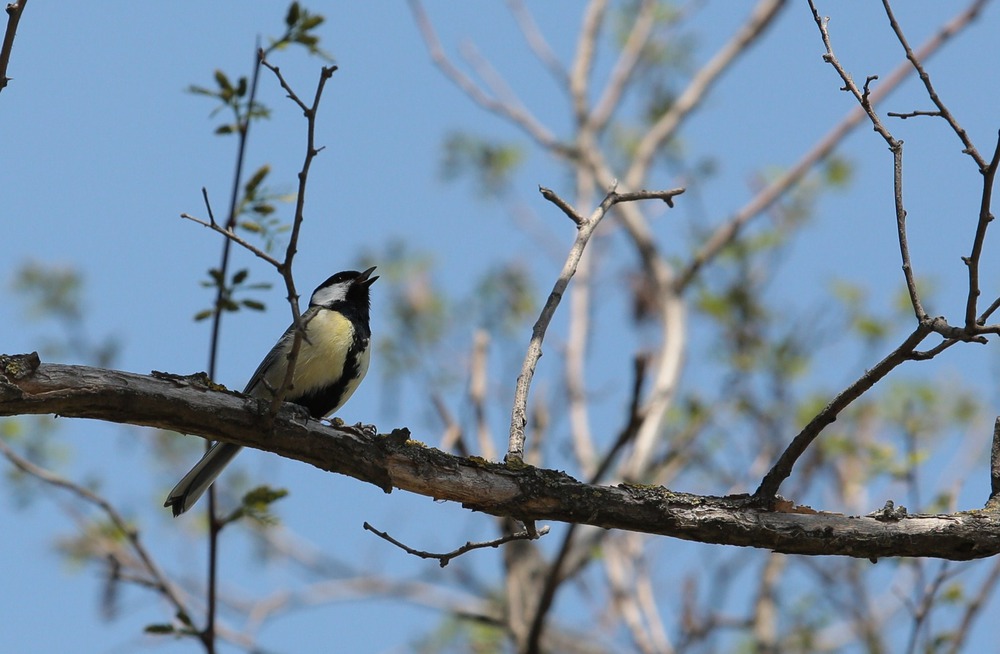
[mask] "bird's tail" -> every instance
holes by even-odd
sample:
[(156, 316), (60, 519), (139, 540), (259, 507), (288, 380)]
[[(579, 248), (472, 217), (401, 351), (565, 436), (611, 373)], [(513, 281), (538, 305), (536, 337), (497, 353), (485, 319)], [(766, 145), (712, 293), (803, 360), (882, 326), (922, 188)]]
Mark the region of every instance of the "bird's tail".
[(180, 480), (167, 497), (164, 506), (171, 507), (174, 517), (178, 516), (190, 509), (215, 480), (224, 468), (236, 455), (242, 448), (241, 446), (219, 442), (210, 448), (199, 462)]

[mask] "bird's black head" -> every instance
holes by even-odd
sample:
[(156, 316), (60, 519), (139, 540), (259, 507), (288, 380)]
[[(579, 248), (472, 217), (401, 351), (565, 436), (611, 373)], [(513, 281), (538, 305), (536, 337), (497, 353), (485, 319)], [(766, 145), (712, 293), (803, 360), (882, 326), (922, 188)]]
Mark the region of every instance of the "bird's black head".
[(309, 305), (330, 308), (346, 305), (358, 309), (364, 310), (366, 316), (370, 305), (369, 296), (369, 287), (379, 277), (371, 275), (375, 268), (374, 266), (363, 272), (351, 271), (342, 271), (332, 276), (315, 289), (311, 297)]

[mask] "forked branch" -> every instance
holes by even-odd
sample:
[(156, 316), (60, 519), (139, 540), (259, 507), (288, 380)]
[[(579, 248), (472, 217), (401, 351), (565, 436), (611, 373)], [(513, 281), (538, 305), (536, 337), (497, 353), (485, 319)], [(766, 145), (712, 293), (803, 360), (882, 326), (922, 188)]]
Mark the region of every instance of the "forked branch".
[(604, 199), (588, 218), (584, 219), (578, 212), (551, 190), (542, 188), (541, 193), (571, 218), (577, 226), (577, 236), (560, 273), (534, 326), (529, 344), (516, 385), (506, 460), (511, 463), (523, 461), (524, 447), (524, 430), (527, 423), (527, 401), (530, 386), (538, 360), (542, 355), (542, 343), (549, 325), (594, 231), (609, 210), (618, 203), (658, 198), (673, 207), (673, 197), (685, 192), (683, 188), (661, 191), (642, 191), (618, 194), (614, 188), (610, 189)]

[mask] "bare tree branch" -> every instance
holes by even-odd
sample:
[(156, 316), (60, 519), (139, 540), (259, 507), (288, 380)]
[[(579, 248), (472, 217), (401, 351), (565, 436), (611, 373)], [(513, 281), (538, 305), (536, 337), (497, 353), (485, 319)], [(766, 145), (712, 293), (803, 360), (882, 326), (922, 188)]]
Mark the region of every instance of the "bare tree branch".
[[(970, 140), (966, 131), (961, 126), (940, 98), (935, 90), (919, 56), (911, 49), (901, 27), (895, 17), (888, 0), (882, 0), (883, 7), (888, 18), (892, 29), (904, 50), (906, 57), (918, 74), (927, 91), (929, 97), (938, 109), (937, 114), (946, 120), (963, 144), (965, 153), (972, 157), (981, 172), (985, 171), (987, 164)], [(978, 0), (968, 10), (974, 19), (985, 5), (987, 0)]]
[(530, 12), (524, 4), (523, 0), (507, 0), (508, 7), (529, 47), (535, 55), (542, 63), (561, 87), (568, 88), (568, 81), (569, 77), (566, 69), (552, 50), (534, 20)]
[(979, 286), (979, 269), (987, 228), (994, 218), (991, 208), (993, 188), (1000, 159), (1000, 133), (995, 151), (988, 166), (983, 171), (983, 188), (980, 206), (979, 217), (970, 256), (963, 259), (968, 267), (969, 285), (965, 323), (966, 330), (973, 332), (981, 328), (976, 316), (979, 297), (981, 293)]
[[(613, 187), (588, 219), (579, 224), (576, 238), (561, 272), (533, 328), (530, 342), (516, 385), (511, 421), (507, 458), (508, 462), (522, 461), (524, 449), (524, 428), (527, 422), (527, 398), (535, 367), (542, 354), (541, 345), (548, 327), (593, 232), (610, 208), (621, 202), (649, 199), (660, 199), (671, 205), (673, 196), (683, 193), (683, 189), (674, 189), (666, 191), (641, 191), (633, 193), (618, 194)], [(563, 201), (561, 206), (569, 206)]]
[[(677, 288), (686, 288), (703, 266), (714, 258), (724, 247), (735, 239), (744, 225), (765, 211), (795, 184), (799, 182), (818, 162), (826, 158), (848, 133), (868, 116), (862, 106), (854, 106), (842, 120), (817, 142), (815, 146), (787, 171), (762, 190), (727, 221), (716, 230), (677, 277)], [(917, 49), (916, 57), (924, 61), (978, 17), (983, 1), (976, 0), (940, 28)], [(903, 61), (870, 92), (869, 101), (871, 105), (876, 105), (915, 71), (909, 61)]]
[(916, 348), (931, 331), (923, 322), (891, 353), (864, 374), (846, 389), (839, 394), (804, 427), (795, 437), (763, 479), (754, 496), (762, 501), (767, 502), (776, 495), (781, 483), (790, 475), (794, 464), (825, 427), (835, 421), (839, 413), (883, 378), (897, 366), (912, 358), (912, 354)]
[(727, 43), (697, 72), (687, 87), (678, 97), (669, 111), (662, 116), (647, 131), (638, 145), (628, 170), (622, 177), (623, 188), (627, 190), (639, 187), (647, 176), (654, 157), (662, 145), (673, 135), (684, 120), (701, 102), (717, 80), (738, 59), (741, 54), (759, 38), (786, 4), (785, 0), (760, 0), (747, 20)]
[(458, 502), (468, 509), (524, 521), (552, 520), (661, 535), (703, 542), (764, 548), (787, 553), (862, 557), (919, 556), (961, 561), (1000, 554), (1000, 517), (991, 511), (965, 511), (944, 516), (877, 512), (863, 517), (820, 512), (779, 500), (771, 512), (750, 496), (711, 497), (672, 492), (664, 488), (624, 484), (611, 487), (582, 483), (561, 472), (525, 466), (511, 467), (477, 458), (461, 458), (411, 441), (407, 429), (373, 437), (361, 430), (329, 427), (308, 418), (293, 405), (285, 405), (267, 429), (259, 418), (268, 413), (268, 402), (214, 389), (186, 378), (160, 374), (160, 378), (89, 367), (38, 363), (37, 356), (0, 356), (0, 415), (50, 414), (161, 428), (260, 449), (373, 484), (389, 492), (395, 488), (443, 500)]
[(97, 507), (126, 540), (141, 563), (145, 577), (139, 581), (156, 591), (171, 604), (179, 616), (191, 616), (188, 608), (181, 598), (181, 594), (158, 566), (142, 541), (138, 530), (127, 521), (110, 502), (90, 490), (41, 467), (22, 457), (12, 450), (4, 440), (0, 438), (0, 453), (17, 468), (49, 485), (64, 489), (73, 495)]
[(504, 544), (519, 540), (533, 540), (548, 533), (550, 528), (544, 527), (533, 534), (526, 531), (522, 531), (506, 535), (502, 537), (488, 541), (480, 542), (467, 542), (462, 546), (446, 553), (434, 553), (415, 549), (399, 541), (388, 534), (375, 528), (367, 522), (363, 523), (363, 528), (410, 554), (425, 559), (434, 559), (439, 561), (440, 567), (445, 567), (455, 558), (471, 551), (479, 549), (491, 548), (495, 549)]
[(637, 10), (635, 19), (613, 69), (609, 80), (600, 97), (587, 117), (587, 128), (595, 132), (599, 132), (604, 129), (619, 106), (638, 65), (642, 51), (648, 44), (656, 19), (658, 4), (652, 0), (642, 0)]
[(509, 120), (520, 127), (545, 149), (566, 154), (566, 149), (559, 143), (558, 139), (519, 103), (505, 102), (491, 96), (474, 81), (454, 65), (444, 52), (431, 23), (419, 0), (409, 0), (409, 4), (415, 20), (434, 64), (455, 84), (475, 102), (488, 111)]
[(7, 76), (7, 71), (15, 37), (18, 25), (22, 14), (27, 3), (27, 0), (16, 0), (6, 5), (6, 12), (8, 16), (7, 24), (2, 45), (0, 45), (0, 92), (6, 87), (10, 79)]
[(583, 125), (587, 122), (588, 110), (588, 94), (590, 77), (597, 51), (597, 39), (607, 11), (607, 0), (590, 0), (584, 11), (583, 20), (577, 41), (576, 51), (570, 71), (569, 82), (570, 94), (574, 118), (578, 125)]

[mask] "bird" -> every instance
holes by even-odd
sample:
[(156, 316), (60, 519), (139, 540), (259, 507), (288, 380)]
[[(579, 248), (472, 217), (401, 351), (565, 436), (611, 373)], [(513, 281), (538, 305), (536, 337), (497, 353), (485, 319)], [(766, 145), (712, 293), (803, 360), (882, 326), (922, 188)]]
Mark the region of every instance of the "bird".
[[(372, 276), (375, 266), (361, 272), (350, 270), (334, 274), (316, 288), (301, 319), (304, 331), (292, 379), (284, 400), (304, 407), (314, 419), (321, 419), (340, 409), (354, 393), (366, 374), (370, 360), (370, 286), (379, 276)], [(175, 518), (191, 508), (243, 447), (218, 441), (209, 449), (198, 463), (180, 480), (167, 497), (163, 507), (170, 507)], [(270, 400), (284, 382), (296, 328), (294, 324), (288, 328), (261, 362), (243, 391), (245, 395)]]

